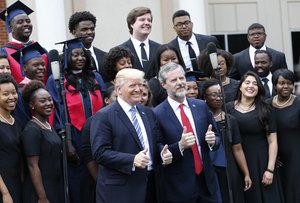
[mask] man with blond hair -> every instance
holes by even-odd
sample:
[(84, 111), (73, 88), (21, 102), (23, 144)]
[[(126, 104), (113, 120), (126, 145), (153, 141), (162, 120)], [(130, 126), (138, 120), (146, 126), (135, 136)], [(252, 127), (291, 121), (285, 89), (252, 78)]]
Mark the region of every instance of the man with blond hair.
[[(157, 193), (155, 168), (156, 162), (155, 156), (156, 152), (156, 140), (159, 135), (157, 123), (154, 114), (151, 109), (140, 104), (144, 75), (142, 71), (135, 69), (123, 69), (117, 73), (115, 81), (115, 89), (118, 96), (115, 102), (100, 110), (93, 118), (91, 129), (91, 138), (92, 150), (95, 160), (99, 165), (96, 192), (96, 203), (109, 202), (148, 202), (150, 203), (157, 202)], [(170, 164), (172, 157), (166, 145), (161, 152), (164, 164)]]

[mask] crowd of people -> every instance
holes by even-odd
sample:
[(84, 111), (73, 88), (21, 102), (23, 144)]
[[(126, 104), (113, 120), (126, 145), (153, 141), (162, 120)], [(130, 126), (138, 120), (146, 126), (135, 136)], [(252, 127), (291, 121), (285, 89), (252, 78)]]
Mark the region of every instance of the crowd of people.
[[(297, 160), (300, 142), (300, 97), (293, 93), (296, 77), (292, 71), (288, 70), (284, 54), (265, 45), (266, 31), (263, 25), (254, 23), (248, 27), (247, 36), (249, 47), (234, 55), (221, 48), (216, 37), (193, 33), (193, 22), (188, 12), (184, 10), (175, 11), (171, 19), (177, 36), (168, 44), (160, 44), (149, 39), (153, 18), (151, 10), (146, 7), (137, 7), (128, 12), (127, 21), (130, 38), (125, 42), (110, 49), (108, 54), (93, 45), (97, 18), (88, 11), (75, 12), (69, 19), (68, 28), (74, 38), (63, 42), (63, 53), (59, 56), (60, 74), (57, 78), (52, 72), (49, 53), (40, 43), (30, 38), (33, 27), (29, 16), (33, 11), (19, 0), (0, 13), (0, 18), (4, 20), (12, 39), (0, 48), (0, 203), (69, 203), (105, 203), (110, 202), (161, 203), (300, 203), (300, 166)], [(210, 42), (216, 45), (216, 68), (207, 46)]]

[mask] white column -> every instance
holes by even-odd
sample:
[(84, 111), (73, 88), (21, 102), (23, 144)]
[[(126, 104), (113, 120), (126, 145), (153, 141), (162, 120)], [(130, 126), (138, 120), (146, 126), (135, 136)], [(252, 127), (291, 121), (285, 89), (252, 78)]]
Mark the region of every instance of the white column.
[(205, 5), (206, 1), (204, 0), (179, 0), (179, 9), (187, 10), (186, 11), (190, 14), (194, 27), (193, 26), (193, 31), (196, 33), (207, 34), (207, 29), (206, 22), (208, 22), (207, 18), (206, 20), (205, 9)]
[(48, 51), (52, 49), (56, 49), (61, 52), (63, 46), (53, 45), (57, 42), (63, 41), (67, 39), (67, 25), (65, 21), (65, 6), (64, 1), (58, 0), (48, 0), (44, 1), (40, 0), (35, 1), (36, 6), (35, 8), (36, 22), (37, 26), (33, 28), (37, 30), (37, 40), (42, 46), (48, 50)]

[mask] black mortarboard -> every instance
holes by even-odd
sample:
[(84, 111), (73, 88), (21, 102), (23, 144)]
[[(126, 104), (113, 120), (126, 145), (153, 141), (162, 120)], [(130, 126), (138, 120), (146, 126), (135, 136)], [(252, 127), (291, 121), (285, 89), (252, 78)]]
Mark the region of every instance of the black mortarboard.
[(9, 6), (0, 13), (0, 17), (4, 22), (5, 20), (7, 32), (10, 33), (10, 21), (16, 16), (20, 14), (26, 14), (28, 15), (32, 13), (34, 11), (28, 7), (23, 3), (20, 1), (16, 1), (16, 2)]
[(22, 75), (24, 76), (23, 65), (25, 63), (29, 60), (33, 58), (42, 57), (42, 55), (46, 53), (45, 49), (37, 42), (34, 43), (23, 48), (12, 54), (10, 55), (18, 62), (19, 62), (21, 70)]
[(67, 59), (69, 52), (70, 52), (74, 49), (79, 48), (84, 48), (84, 46), (82, 42), (82, 37), (77, 38), (73, 39), (60, 42), (54, 44), (57, 44), (55, 45), (60, 44), (64, 44), (63, 50), (64, 54), (64, 68), (65, 70), (68, 66), (67, 63)]
[(202, 75), (201, 72), (195, 71), (188, 71), (185, 73), (186, 81), (188, 82), (193, 81), (197, 82), (195, 81), (199, 81), (199, 77), (203, 76)]

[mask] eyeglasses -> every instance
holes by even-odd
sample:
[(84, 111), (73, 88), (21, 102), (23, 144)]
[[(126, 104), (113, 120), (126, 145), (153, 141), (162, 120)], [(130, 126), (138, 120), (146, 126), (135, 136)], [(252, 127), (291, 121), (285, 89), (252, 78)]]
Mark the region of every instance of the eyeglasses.
[(247, 34), (251, 37), (257, 36), (261, 36), (265, 35), (265, 32), (255, 32)]
[(221, 61), (217, 64), (220, 66), (226, 65), (226, 61)]
[(220, 98), (222, 98), (222, 94), (214, 93), (209, 93), (211, 94), (207, 94), (205, 95), (212, 97), (210, 98), (215, 99), (219, 97)]
[(174, 26), (181, 29), (182, 28), (184, 27), (182, 26), (188, 27), (191, 23), (191, 21), (186, 21), (182, 23), (178, 23)]

